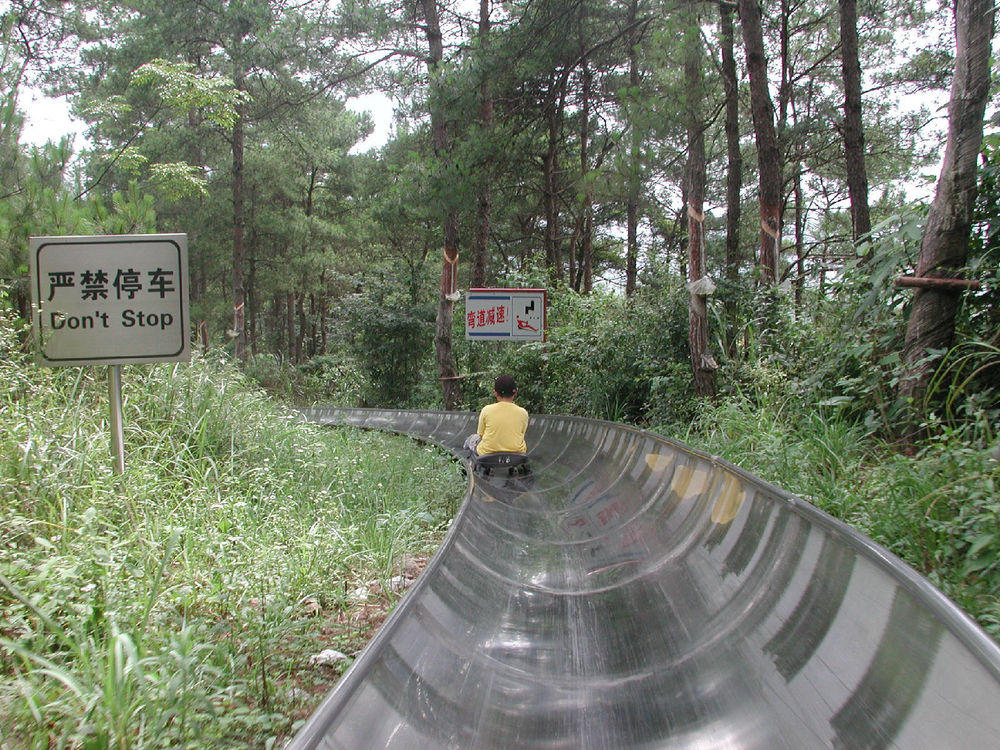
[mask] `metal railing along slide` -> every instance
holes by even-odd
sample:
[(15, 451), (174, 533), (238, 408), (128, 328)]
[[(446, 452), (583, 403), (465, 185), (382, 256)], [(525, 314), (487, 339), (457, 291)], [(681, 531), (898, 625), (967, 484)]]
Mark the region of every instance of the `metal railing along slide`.
[[(640, 429), (585, 419), (534, 415), (528, 433), (532, 475), (524, 477), (470, 475), (468, 494), (436, 556), (381, 629), (287, 747), (349, 750), (447, 748), (466, 750), (679, 748), (691, 749), (916, 748), (968, 750), (1000, 747), (1000, 647), (923, 577), (877, 544), (800, 499), (719, 459)], [(305, 420), (388, 430), (438, 444), (457, 454), (477, 423), (474, 413), (303, 409)]]

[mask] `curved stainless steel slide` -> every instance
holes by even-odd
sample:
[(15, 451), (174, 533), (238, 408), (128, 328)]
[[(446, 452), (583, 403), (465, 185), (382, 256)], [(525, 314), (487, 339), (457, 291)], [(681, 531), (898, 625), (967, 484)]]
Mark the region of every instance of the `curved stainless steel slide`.
[[(692, 749), (914, 748), (969, 750), (1000, 747), (1000, 648), (924, 578), (885, 550), (807, 503), (723, 461), (639, 429), (577, 418), (534, 416), (528, 433), (533, 475), (527, 479), (471, 476), (468, 495), (439, 552), (381, 630), (288, 747), (344, 750), (450, 748), (463, 750), (681, 748)], [(476, 414), (305, 409), (307, 420), (390, 430), (430, 441), (459, 454), (464, 437), (475, 430)]]

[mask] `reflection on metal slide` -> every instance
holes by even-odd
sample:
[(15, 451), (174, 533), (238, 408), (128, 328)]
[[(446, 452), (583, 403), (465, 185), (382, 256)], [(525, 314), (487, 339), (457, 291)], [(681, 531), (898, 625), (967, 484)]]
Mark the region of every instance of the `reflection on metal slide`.
[[(449, 748), (464, 750), (669, 748), (791, 750), (807, 748), (969, 750), (1000, 747), (1000, 647), (931, 584), (881, 547), (801, 500), (714, 457), (636, 428), (576, 418), (533, 415), (528, 437), (533, 472), (529, 477), (470, 476), (469, 494), (436, 556), (384, 626), (287, 747), (347, 750)], [(306, 420), (395, 431), (438, 444), (457, 454), (477, 423), (474, 413), (304, 409)]]

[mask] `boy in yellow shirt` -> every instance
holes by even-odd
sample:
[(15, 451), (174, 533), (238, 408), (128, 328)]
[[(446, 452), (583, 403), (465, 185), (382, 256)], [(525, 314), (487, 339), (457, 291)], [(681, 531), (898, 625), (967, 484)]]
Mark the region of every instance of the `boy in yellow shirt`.
[(496, 379), (494, 386), (495, 403), (485, 406), (480, 412), (477, 431), (480, 439), (475, 448), (476, 454), (480, 456), (492, 453), (527, 453), (525, 435), (529, 421), (528, 411), (514, 403), (517, 393), (516, 383), (511, 375), (503, 374)]

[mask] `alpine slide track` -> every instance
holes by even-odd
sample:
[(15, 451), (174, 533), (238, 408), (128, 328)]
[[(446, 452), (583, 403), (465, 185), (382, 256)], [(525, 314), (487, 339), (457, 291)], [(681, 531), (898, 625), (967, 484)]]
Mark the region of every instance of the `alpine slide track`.
[[(621, 750), (662, 748), (693, 750), (802, 750), (806, 748), (972, 750), (1000, 747), (1000, 647), (925, 578), (876, 543), (806, 502), (728, 463), (655, 434), (627, 426), (577, 418), (534, 415), (528, 432), (531, 473), (528, 477), (469, 474), (468, 493), (436, 555), (381, 629), (287, 747), (291, 749)], [(396, 432), (441, 446), (460, 458), (465, 437), (476, 430), (476, 413), (302, 409), (306, 421)]]

